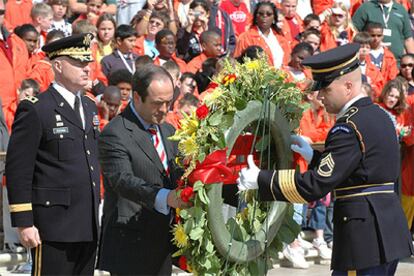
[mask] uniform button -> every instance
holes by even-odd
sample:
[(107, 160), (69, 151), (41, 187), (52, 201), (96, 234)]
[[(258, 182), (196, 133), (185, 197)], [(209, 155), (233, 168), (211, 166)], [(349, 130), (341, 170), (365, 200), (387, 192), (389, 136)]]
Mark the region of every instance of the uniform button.
[(62, 133), (60, 136), (61, 140), (63, 137)]
[(95, 170), (94, 169), (93, 166), (90, 166), (91, 171)]
[(88, 150), (85, 152), (89, 155), (90, 155), (90, 151)]
[(349, 219), (347, 217), (343, 217), (343, 221), (347, 221)]
[(93, 186), (96, 186), (96, 183), (94, 182), (92, 182)]
[(86, 136), (85, 134), (85, 141), (88, 137), (87, 134)]
[(50, 205), (50, 201), (46, 201), (45, 203), (48, 207)]

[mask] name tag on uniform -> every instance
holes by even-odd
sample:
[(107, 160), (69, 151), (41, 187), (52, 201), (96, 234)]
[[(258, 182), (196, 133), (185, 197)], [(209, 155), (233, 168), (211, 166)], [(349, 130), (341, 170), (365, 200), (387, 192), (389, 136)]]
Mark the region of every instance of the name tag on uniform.
[(94, 115), (93, 118), (93, 125), (95, 126), (99, 126), (100, 123), (98, 115)]
[(68, 127), (60, 127), (58, 128), (53, 128), (53, 133), (56, 134), (62, 134), (69, 133)]
[(387, 28), (384, 28), (383, 31), (383, 35), (386, 36), (391, 36), (392, 34), (392, 30)]

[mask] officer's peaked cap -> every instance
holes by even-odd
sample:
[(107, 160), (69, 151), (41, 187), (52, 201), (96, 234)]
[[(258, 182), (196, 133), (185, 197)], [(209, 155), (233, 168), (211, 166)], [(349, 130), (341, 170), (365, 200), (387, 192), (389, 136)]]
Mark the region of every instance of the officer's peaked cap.
[(358, 43), (351, 43), (321, 53), (304, 59), (302, 63), (305, 67), (310, 67), (313, 77), (314, 83), (311, 89), (312, 91), (316, 91), (326, 87), (338, 77), (353, 71), (359, 67), (358, 53), (360, 46)]
[(43, 46), (42, 49), (51, 60), (60, 56), (67, 56), (73, 59), (82, 61), (83, 62), (89, 62), (93, 61), (92, 54), (90, 46), (93, 38), (93, 34), (89, 33), (80, 34), (74, 35), (56, 40)]

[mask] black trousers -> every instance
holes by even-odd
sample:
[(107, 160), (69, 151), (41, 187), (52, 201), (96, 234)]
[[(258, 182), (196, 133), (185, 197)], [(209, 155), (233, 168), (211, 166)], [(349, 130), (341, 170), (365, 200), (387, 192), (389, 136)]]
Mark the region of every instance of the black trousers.
[(97, 241), (87, 242), (68, 243), (60, 242), (54, 242), (42, 241), (41, 245), (31, 250), (31, 252), (33, 263), (31, 276), (50, 275), (93, 275), (94, 273), (95, 262), (97, 245)]

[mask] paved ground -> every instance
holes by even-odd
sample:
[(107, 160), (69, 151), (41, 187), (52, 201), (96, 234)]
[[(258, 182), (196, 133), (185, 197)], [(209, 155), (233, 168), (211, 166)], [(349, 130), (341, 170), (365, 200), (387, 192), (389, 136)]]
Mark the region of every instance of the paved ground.
[[(285, 275), (294, 276), (330, 276), (330, 270), (329, 265), (312, 264), (309, 269), (305, 270), (296, 269), (283, 267), (277, 267), (269, 271), (268, 276), (287, 276)], [(414, 276), (414, 257), (401, 261), (398, 267), (397, 271), (396, 276)], [(31, 274), (21, 274), (13, 273), (9, 270), (14, 267), (0, 267), (0, 276), (9, 275), (16, 276), (20, 275), (28, 276)], [(175, 268), (173, 275), (177, 276), (192, 275), (185, 273), (181, 272), (179, 269)], [(95, 276), (105, 275), (109, 275), (108, 273), (104, 273), (96, 271)]]

